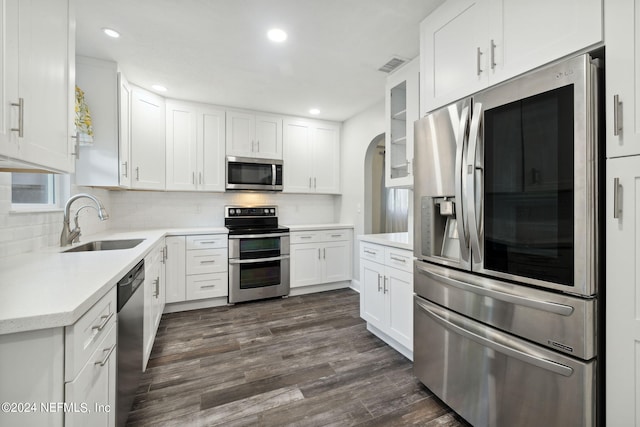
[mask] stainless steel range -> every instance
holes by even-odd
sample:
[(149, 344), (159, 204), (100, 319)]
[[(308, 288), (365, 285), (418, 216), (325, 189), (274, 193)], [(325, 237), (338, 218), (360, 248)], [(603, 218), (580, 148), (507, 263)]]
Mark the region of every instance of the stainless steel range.
[(277, 206), (225, 206), (225, 225), (229, 230), (229, 303), (235, 303), (289, 295), (290, 290), (289, 255), (290, 241), (288, 228), (278, 226)]

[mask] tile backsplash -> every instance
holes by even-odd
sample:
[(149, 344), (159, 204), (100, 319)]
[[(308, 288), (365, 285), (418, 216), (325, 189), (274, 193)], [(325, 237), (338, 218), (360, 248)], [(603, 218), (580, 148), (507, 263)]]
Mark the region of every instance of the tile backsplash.
[[(63, 214), (62, 209), (53, 211), (35, 212), (11, 212), (11, 173), (0, 173), (0, 258), (23, 253), (36, 251), (51, 246), (58, 246), (63, 222)], [(95, 211), (91, 209), (84, 209), (79, 216), (79, 221), (83, 236), (88, 236), (108, 229), (110, 225), (107, 221), (100, 221)], [(109, 200), (109, 191), (105, 190), (72, 186), (71, 194), (86, 192), (97, 196), (103, 203), (108, 212), (110, 211)], [(84, 204), (79, 201), (72, 206), (72, 216)]]
[(224, 205), (279, 205), (279, 219), (282, 224), (307, 224), (332, 223), (336, 221), (335, 208), (335, 199), (339, 196), (325, 195), (306, 195), (275, 193), (236, 193), (154, 192), (130, 191), (111, 191), (111, 201), (113, 225), (121, 229), (165, 228), (182, 227), (220, 227), (224, 225)]
[[(280, 222), (285, 225), (333, 223), (337, 221), (336, 206), (339, 196), (325, 195), (307, 195), (276, 193), (232, 193), (161, 192), (139, 191), (111, 191), (103, 189), (71, 186), (71, 194), (85, 192), (96, 196), (101, 200), (110, 216), (109, 220), (100, 222), (94, 209), (84, 209), (79, 216), (79, 221), (82, 232), (81, 241), (87, 241), (91, 235), (111, 229), (131, 230), (155, 228), (220, 227), (224, 225), (224, 205), (260, 205), (271, 204), (279, 206), (279, 214)], [(0, 258), (36, 251), (47, 247), (58, 246), (63, 220), (62, 209), (56, 211), (23, 213), (11, 211), (11, 178), (9, 173), (0, 173)], [(87, 204), (78, 199), (71, 208), (72, 218), (77, 209)]]

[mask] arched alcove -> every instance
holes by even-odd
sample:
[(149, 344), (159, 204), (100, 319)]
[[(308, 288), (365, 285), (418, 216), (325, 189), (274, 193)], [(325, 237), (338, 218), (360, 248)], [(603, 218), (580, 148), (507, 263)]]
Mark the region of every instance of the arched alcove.
[(364, 226), (364, 234), (376, 234), (381, 233), (404, 232), (408, 231), (409, 211), (411, 207), (409, 190), (405, 189), (385, 188), (385, 134), (381, 133), (372, 139), (366, 152), (364, 169), (365, 173)]

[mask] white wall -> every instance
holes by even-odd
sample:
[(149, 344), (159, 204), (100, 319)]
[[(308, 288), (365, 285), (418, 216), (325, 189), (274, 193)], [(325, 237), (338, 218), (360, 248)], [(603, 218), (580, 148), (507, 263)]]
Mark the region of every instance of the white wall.
[[(343, 123), (341, 154), (342, 158), (342, 186), (343, 194), (336, 207), (339, 222), (354, 224), (354, 236), (366, 233), (364, 219), (365, 199), (365, 162), (366, 152), (372, 140), (381, 133), (385, 132), (384, 109), (384, 97), (379, 102)], [(359, 246), (357, 238), (354, 245), (353, 268), (353, 274), (354, 280), (359, 281)]]

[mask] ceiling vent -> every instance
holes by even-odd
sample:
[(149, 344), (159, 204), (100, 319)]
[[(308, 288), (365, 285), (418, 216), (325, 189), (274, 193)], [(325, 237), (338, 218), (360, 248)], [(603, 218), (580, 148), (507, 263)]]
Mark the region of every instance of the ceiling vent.
[(377, 70), (387, 73), (391, 72), (402, 65), (407, 62), (407, 60), (399, 57), (392, 57), (390, 60)]

